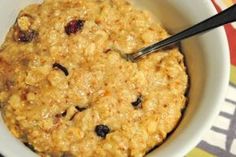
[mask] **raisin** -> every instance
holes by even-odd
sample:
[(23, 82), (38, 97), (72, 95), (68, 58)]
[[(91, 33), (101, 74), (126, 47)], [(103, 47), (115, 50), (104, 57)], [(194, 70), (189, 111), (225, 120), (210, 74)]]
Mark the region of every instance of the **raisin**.
[(33, 30), (26, 31), (18, 30), (16, 34), (16, 38), (15, 36), (16, 41), (27, 43), (32, 41), (37, 35), (37, 32)]
[[(75, 106), (75, 109), (80, 112), (81, 112), (87, 109), (88, 108), (78, 107), (80, 106)], [(73, 116), (72, 114), (72, 118), (71, 116), (70, 120), (73, 120), (78, 113), (77, 111)]]
[(87, 109), (88, 108), (76, 106), (75, 108), (80, 112), (81, 112)]
[(78, 26), (79, 30), (82, 30), (83, 26), (84, 26), (85, 20), (78, 20), (77, 24), (78, 22)]
[(63, 66), (62, 65), (58, 63), (54, 63), (53, 66), (53, 68), (58, 69), (59, 69), (64, 72), (65, 76), (68, 76), (69, 74), (68, 70)]
[(25, 15), (27, 14), (23, 15), (19, 17), (18, 18), (16, 23), (14, 27), (14, 35), (15, 41), (20, 42), (27, 43), (32, 41), (38, 34), (38, 32), (32, 29), (31, 30), (31, 26), (33, 22), (33, 18), (29, 15)]
[(56, 118), (61, 118), (66, 116), (67, 114), (67, 110), (64, 111), (60, 113), (55, 115)]
[(139, 96), (136, 101), (131, 103), (135, 109), (141, 108), (142, 106), (142, 96)]
[(75, 34), (77, 32), (82, 30), (85, 22), (84, 20), (73, 20), (69, 22), (65, 27), (65, 31), (67, 35)]
[(108, 49), (104, 51), (105, 54), (111, 51), (111, 49)]
[(67, 113), (67, 110), (66, 110), (62, 113), (60, 114), (64, 117), (65, 117)]
[(74, 113), (69, 120), (72, 121), (75, 117), (77, 114), (78, 113)]
[(33, 145), (29, 144), (28, 142), (24, 142), (24, 145), (30, 149), (31, 151), (36, 152), (36, 151)]
[(95, 127), (95, 131), (97, 135), (98, 136), (99, 136), (103, 138), (107, 137), (106, 136), (110, 131), (109, 127), (105, 125), (101, 124), (102, 125), (98, 125)]

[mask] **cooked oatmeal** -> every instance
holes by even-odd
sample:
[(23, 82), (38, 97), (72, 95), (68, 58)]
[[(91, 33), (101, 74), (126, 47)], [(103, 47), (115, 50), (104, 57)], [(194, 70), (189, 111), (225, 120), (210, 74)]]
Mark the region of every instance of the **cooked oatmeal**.
[(7, 35), (6, 39), (0, 49), (0, 99), (3, 117), (12, 134), (18, 138), (41, 156), (48, 157), (141, 157), (154, 147), (162, 143), (167, 136), (176, 126), (181, 117), (181, 112), (185, 105), (186, 99), (185, 94), (188, 82), (183, 56), (177, 47), (169, 48), (150, 55), (134, 63), (124, 60), (118, 52), (131, 53), (152, 43), (166, 38), (168, 34), (159, 23), (155, 22), (147, 11), (137, 9), (125, 0), (46, 0), (41, 4), (31, 5), (22, 10), (17, 18), (16, 22)]

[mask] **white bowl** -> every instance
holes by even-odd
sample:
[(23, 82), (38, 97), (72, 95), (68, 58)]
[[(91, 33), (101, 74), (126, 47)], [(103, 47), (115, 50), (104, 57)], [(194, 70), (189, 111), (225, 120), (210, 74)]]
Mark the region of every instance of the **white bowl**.
[[(182, 157), (192, 149), (200, 140), (203, 133), (207, 131), (210, 127), (214, 118), (217, 114), (224, 97), (229, 78), (229, 51), (226, 36), (222, 27), (206, 34), (186, 40), (182, 44), (183, 52), (185, 55), (188, 68), (191, 80), (191, 86), (189, 96), (189, 103), (186, 112), (182, 121), (173, 134), (158, 148), (151, 152), (148, 156), (151, 157), (157, 156), (164, 157)], [(210, 1), (204, 0), (197, 1), (193, 0), (134, 0), (134, 3), (141, 7), (152, 11), (157, 18), (171, 33), (175, 33), (217, 13)], [(9, 132), (1, 118), (0, 119), (0, 152), (7, 157), (29, 157), (38, 156), (27, 148), (18, 140), (13, 137)], [(3, 41), (5, 35), (9, 28), (14, 22), (20, 8), (22, 8), (28, 4), (34, 2), (39, 2), (39, 0), (0, 0), (0, 21), (1, 25), (0, 30), (0, 42)]]

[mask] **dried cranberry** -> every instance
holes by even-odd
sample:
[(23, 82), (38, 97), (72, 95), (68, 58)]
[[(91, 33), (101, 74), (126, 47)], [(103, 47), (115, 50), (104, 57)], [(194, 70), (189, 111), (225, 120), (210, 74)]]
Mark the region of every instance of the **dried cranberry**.
[(30, 42), (36, 37), (37, 33), (37, 32), (33, 30), (25, 31), (19, 30), (17, 34), (16, 40), (22, 42), (26, 42), (24, 43)]
[(74, 34), (79, 31), (82, 30), (83, 27), (85, 22), (84, 20), (73, 20), (69, 22), (65, 27), (65, 31), (67, 35)]
[(135, 109), (143, 107), (142, 106), (142, 96), (139, 96), (136, 101), (131, 103)]
[(109, 127), (105, 125), (101, 124), (102, 125), (98, 125), (95, 127), (95, 131), (97, 135), (98, 136), (99, 136), (103, 138), (107, 137), (106, 136), (110, 131)]

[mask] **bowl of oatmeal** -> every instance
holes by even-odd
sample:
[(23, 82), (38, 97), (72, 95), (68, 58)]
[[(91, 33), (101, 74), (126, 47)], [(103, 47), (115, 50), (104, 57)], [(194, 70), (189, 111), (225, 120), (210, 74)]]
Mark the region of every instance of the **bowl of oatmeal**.
[[(47, 156), (52, 157), (123, 156), (146, 156), (183, 156), (198, 142), (203, 132), (210, 127), (212, 120), (219, 110), (219, 105), (223, 97), (228, 78), (229, 68), (228, 50), (225, 35), (222, 29), (218, 29), (206, 35), (184, 41), (181, 46), (175, 45), (152, 54), (134, 63), (124, 60), (118, 52), (130, 53), (163, 39), (174, 33), (214, 14), (215, 11), (209, 2), (190, 2), (180, 3), (176, 1), (171, 2), (135, 0), (131, 1), (121, 0), (57, 0), (59, 1), (49, 0), (42, 1), (32, 0), (13, 3), (2, 1), (0, 18), (3, 28), (0, 33), (2, 44), (0, 51), (0, 100), (1, 104), (0, 139), (0, 152), (7, 156)], [(197, 10), (202, 10), (200, 14)]]

